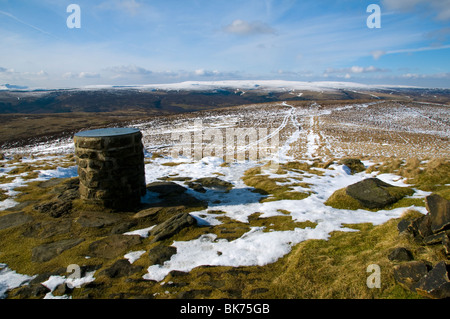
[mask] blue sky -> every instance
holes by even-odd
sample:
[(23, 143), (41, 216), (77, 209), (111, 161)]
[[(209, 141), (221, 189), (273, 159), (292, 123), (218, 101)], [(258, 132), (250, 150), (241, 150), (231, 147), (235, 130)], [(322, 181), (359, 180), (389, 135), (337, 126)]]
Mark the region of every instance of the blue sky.
[[(450, 87), (450, 0), (352, 0), (319, 1), (307, 0), (127, 0), (0, 0), (0, 84), (10, 84), (52, 88), (107, 84), (124, 85), (180, 82), (188, 80), (210, 81), (215, 80), (276, 79), (302, 81), (348, 81), (371, 84), (408, 85), (430, 87)], [(368, 28), (366, 21), (370, 14), (366, 10), (369, 4), (378, 4), (381, 9), (381, 28)], [(71, 3), (79, 5), (81, 12), (81, 28), (68, 28), (66, 21), (70, 14), (66, 10)]]

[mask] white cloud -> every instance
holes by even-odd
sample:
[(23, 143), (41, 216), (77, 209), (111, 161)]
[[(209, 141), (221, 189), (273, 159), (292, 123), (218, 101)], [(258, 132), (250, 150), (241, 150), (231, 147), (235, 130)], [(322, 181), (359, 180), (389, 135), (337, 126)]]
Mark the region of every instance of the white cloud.
[(220, 72), (216, 70), (212, 71), (207, 70), (203, 69), (199, 69), (194, 71), (194, 74), (198, 76), (212, 76), (219, 75), (220, 73)]
[(325, 74), (339, 74), (339, 73), (348, 75), (353, 74), (369, 73), (382, 72), (386, 72), (389, 70), (379, 68), (372, 66), (367, 67), (355, 66), (351, 66), (353, 67), (345, 68), (337, 68), (339, 69), (332, 68), (328, 68), (325, 70)]
[(450, 20), (450, 0), (383, 0), (383, 4), (389, 9), (394, 10), (409, 11), (414, 9), (420, 5), (420, 10), (428, 11), (434, 15), (438, 20)]
[(376, 51), (372, 51), (371, 54), (375, 60), (377, 60), (381, 57), (386, 54), (386, 52), (382, 50), (374, 50)]
[(62, 77), (65, 79), (77, 79), (75, 78), (84, 79), (95, 78), (99, 78), (102, 76), (98, 73), (85, 72), (75, 73), (71, 72), (67, 72), (62, 75)]
[(96, 73), (86, 72), (80, 72), (78, 76), (78, 77), (83, 79), (86, 78), (100, 78), (100, 74)]
[(109, 68), (107, 70), (117, 74), (139, 75), (149, 75), (153, 73), (152, 71), (135, 65), (130, 65), (126, 66), (117, 66)]
[(223, 30), (228, 33), (240, 35), (247, 35), (268, 34), (275, 34), (275, 30), (267, 24), (258, 21), (254, 22), (248, 22), (243, 20), (237, 19), (230, 24), (224, 27)]

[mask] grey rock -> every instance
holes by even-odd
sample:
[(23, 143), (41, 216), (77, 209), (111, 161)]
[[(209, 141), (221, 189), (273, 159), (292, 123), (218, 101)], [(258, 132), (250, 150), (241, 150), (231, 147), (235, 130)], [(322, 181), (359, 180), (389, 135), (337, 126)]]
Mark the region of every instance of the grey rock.
[(76, 239), (67, 239), (38, 246), (32, 249), (32, 261), (37, 262), (45, 262), (50, 260), (61, 254), (63, 252), (79, 244), (85, 240), (81, 238)]
[(157, 264), (162, 265), (165, 261), (170, 260), (171, 256), (175, 254), (176, 254), (177, 250), (176, 247), (160, 245), (159, 245), (149, 250), (149, 257), (150, 265), (155, 265)]
[(29, 215), (28, 215), (23, 212), (19, 212), (17, 213), (13, 213), (1, 216), (0, 219), (0, 230), (1, 230), (12, 227), (20, 226), (27, 223), (32, 221), (33, 219), (34, 218)]
[(436, 299), (449, 298), (450, 296), (450, 292), (449, 267), (445, 261), (441, 261), (429, 272), (419, 281), (416, 290), (418, 293), (427, 297)]
[(94, 242), (90, 244), (88, 249), (90, 256), (103, 258), (110, 259), (114, 258), (124, 253), (133, 246), (141, 243), (141, 239), (139, 235), (123, 235), (115, 234)]
[(121, 220), (121, 216), (113, 213), (101, 212), (81, 212), (79, 218), (78, 216), (77, 223), (83, 227), (92, 228), (100, 228), (111, 225), (120, 221)]
[(216, 177), (207, 177), (203, 178), (197, 179), (193, 181), (193, 184), (199, 184), (203, 188), (211, 188), (216, 190), (225, 191), (229, 191), (233, 188), (233, 184), (229, 182), (220, 179)]
[(71, 288), (65, 283), (63, 283), (59, 285), (52, 291), (52, 295), (55, 296), (61, 296), (72, 293), (73, 292), (73, 288)]
[(57, 221), (45, 221), (33, 223), (29, 226), (27, 228), (22, 234), (26, 237), (30, 237), (35, 238), (46, 239), (57, 235), (68, 234), (71, 230), (72, 223), (70, 219), (62, 219)]
[(394, 266), (393, 270), (393, 274), (396, 281), (408, 289), (414, 292), (416, 287), (417, 287), (419, 282), (428, 272), (430, 268), (425, 262), (421, 261), (409, 261), (411, 262), (404, 263)]
[(147, 190), (153, 192), (159, 193), (161, 198), (162, 197), (171, 196), (175, 196), (184, 193), (186, 190), (186, 188), (176, 183), (172, 182), (154, 182), (147, 185)]
[(171, 237), (177, 233), (184, 228), (195, 225), (197, 221), (191, 216), (187, 213), (180, 213), (173, 216), (164, 222), (156, 226), (150, 231), (150, 235), (154, 237), (152, 242), (160, 241)]
[(201, 184), (193, 182), (188, 182), (187, 184), (189, 188), (193, 189), (193, 190), (201, 193), (205, 193), (206, 191), (206, 190)]
[(438, 232), (446, 229), (450, 229), (450, 202), (444, 198), (436, 194), (433, 194), (426, 197), (425, 200), (426, 206), (429, 213), (431, 224), (431, 229), (434, 234)]
[(346, 166), (351, 170), (351, 174), (353, 174), (364, 171), (365, 169), (365, 167), (361, 160), (352, 158), (348, 158), (346, 159), (342, 159), (339, 163)]
[(411, 195), (414, 191), (405, 187), (395, 187), (376, 178), (369, 178), (348, 186), (346, 189), (346, 194), (357, 200), (364, 206), (372, 209), (383, 208), (396, 202), (408, 194)]
[(447, 238), (450, 231), (443, 231), (441, 232), (427, 236), (428, 237), (423, 238), (423, 244), (428, 245), (441, 244)]
[(41, 213), (46, 214), (54, 218), (58, 218), (62, 216), (66, 215), (70, 213), (72, 208), (72, 202), (70, 201), (64, 201), (57, 199), (53, 199), (37, 205), (33, 208), (37, 211)]
[(129, 276), (137, 272), (142, 271), (143, 267), (141, 266), (135, 266), (131, 264), (128, 260), (124, 259), (121, 259), (117, 261), (110, 267), (101, 272), (101, 274), (105, 275), (110, 278), (118, 278), (122, 277)]
[(394, 249), (393, 249), (391, 253), (389, 254), (388, 259), (392, 261), (396, 261), (398, 262), (405, 261), (409, 261), (413, 260), (413, 256), (411, 252), (407, 249), (403, 247), (399, 247)]

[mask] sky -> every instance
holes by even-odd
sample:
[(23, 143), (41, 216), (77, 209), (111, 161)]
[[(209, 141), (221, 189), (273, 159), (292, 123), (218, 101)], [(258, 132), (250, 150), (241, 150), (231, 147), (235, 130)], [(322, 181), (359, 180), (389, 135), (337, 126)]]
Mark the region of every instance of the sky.
[[(49, 0), (0, 0), (0, 85), (6, 84), (38, 88), (63, 88), (96, 85), (129, 85), (171, 83), (186, 81), (254, 80), (329, 81), (348, 81), (368, 84), (450, 88), (450, 0), (337, 0), (331, 1), (295, 0)], [(372, 4), (378, 5), (380, 14), (367, 8)], [(372, 22), (379, 22), (379, 28), (370, 28)], [(78, 5), (79, 11), (71, 9), (70, 4)], [(72, 27), (79, 21), (79, 27)]]

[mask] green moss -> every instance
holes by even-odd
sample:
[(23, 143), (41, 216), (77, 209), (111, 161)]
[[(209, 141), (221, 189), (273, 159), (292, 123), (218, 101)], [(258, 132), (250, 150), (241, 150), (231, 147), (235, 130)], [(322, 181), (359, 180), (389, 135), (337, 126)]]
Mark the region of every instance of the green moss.
[(256, 167), (250, 169), (245, 172), (243, 179), (246, 185), (247, 185), (256, 189), (254, 191), (259, 193), (263, 195), (267, 195), (267, 197), (260, 200), (262, 202), (274, 201), (281, 200), (300, 200), (308, 197), (310, 194), (309, 192), (305, 192), (293, 191), (293, 187), (298, 186), (310, 186), (305, 183), (293, 183), (286, 185), (280, 185), (277, 183), (282, 183), (284, 184), (290, 181), (289, 179), (285, 178), (270, 178), (269, 175), (261, 175), (261, 167)]
[(7, 191), (2, 189), (0, 189), (0, 201), (2, 201), (6, 200), (9, 196), (7, 195)]
[(365, 209), (363, 205), (357, 200), (348, 195), (345, 188), (343, 188), (336, 191), (326, 200), (324, 204), (328, 206), (330, 206), (337, 209), (351, 209), (349, 210)]

